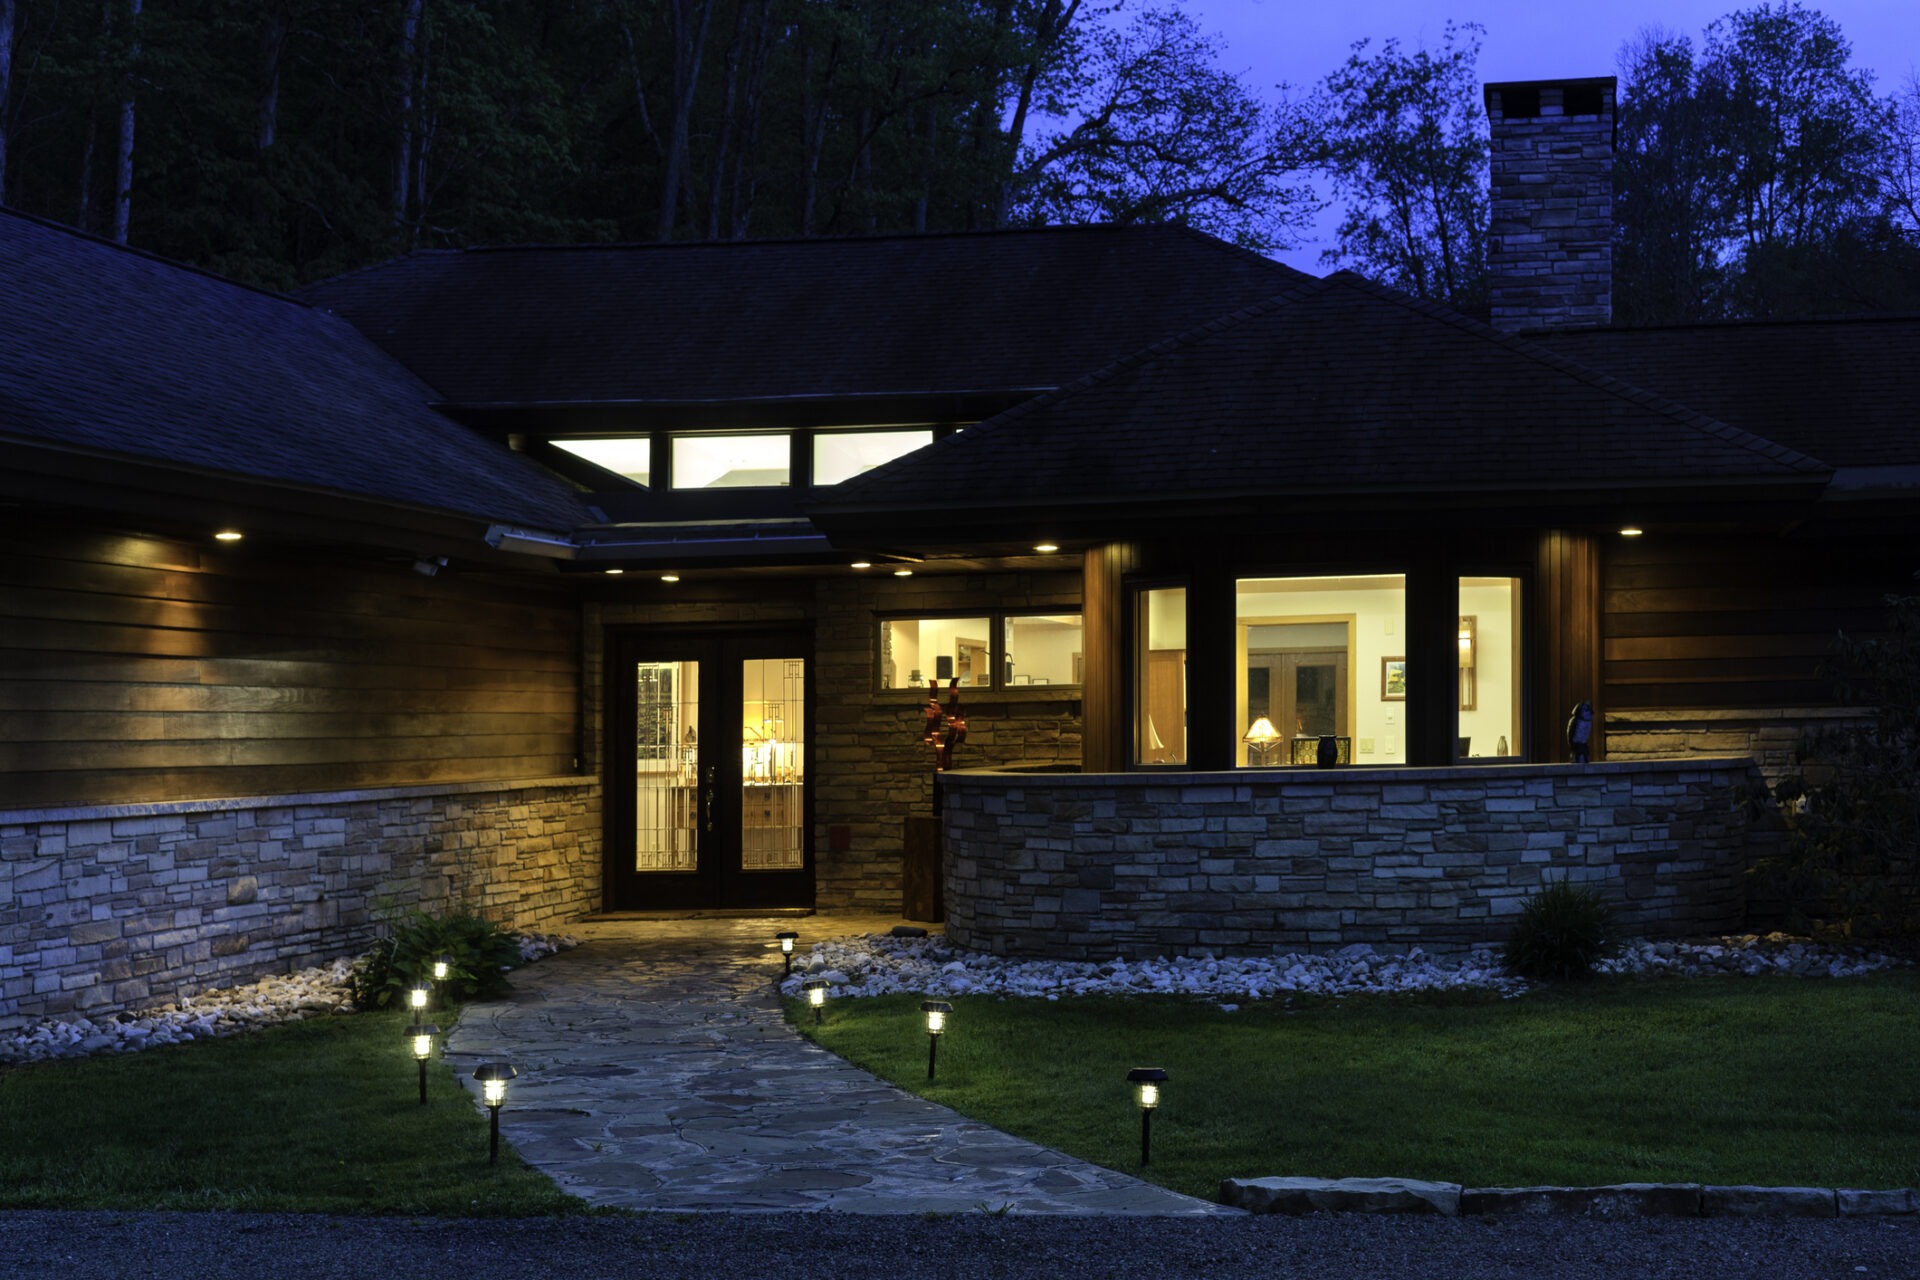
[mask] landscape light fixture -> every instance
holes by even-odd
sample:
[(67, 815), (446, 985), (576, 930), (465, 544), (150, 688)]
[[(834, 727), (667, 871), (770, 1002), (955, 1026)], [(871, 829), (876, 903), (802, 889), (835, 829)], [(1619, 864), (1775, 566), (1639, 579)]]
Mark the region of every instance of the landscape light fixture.
[(442, 953), (434, 958), (432, 971), (434, 980), (438, 982), (444, 982), (448, 977), (454, 959), (451, 955)]
[(417, 1012), (427, 1008), (431, 992), (431, 988), (423, 981), (417, 981), (408, 991), (408, 1007)]
[(943, 1001), (928, 1000), (922, 1002), (920, 1007), (926, 1016), (926, 1025), (929, 1038), (929, 1052), (927, 1078), (931, 1082), (935, 1077), (935, 1066), (939, 1039), (945, 1028), (946, 1016), (952, 1012), (951, 1004)]
[(1168, 1079), (1168, 1073), (1163, 1069), (1155, 1067), (1143, 1067), (1130, 1070), (1127, 1079), (1136, 1086), (1136, 1098), (1142, 1116), (1141, 1143), (1141, 1165), (1145, 1167), (1150, 1161), (1150, 1125), (1152, 1112), (1159, 1106), (1161, 1085)]
[(489, 1164), (497, 1164), (499, 1137), (499, 1111), (505, 1100), (507, 1083), (517, 1075), (517, 1069), (508, 1063), (493, 1062), (480, 1064), (474, 1071), (472, 1078), (481, 1085), (483, 1102), (490, 1110), (490, 1145)]
[(816, 1026), (823, 1024), (823, 1011), (827, 993), (828, 984), (825, 978), (810, 978), (803, 984), (807, 999), (814, 1011)]
[(776, 935), (779, 942), (785, 967), (785, 976), (791, 976), (792, 961), (795, 945), (799, 936), (796, 931), (782, 931)]
[(434, 1038), (440, 1033), (437, 1025), (429, 1023), (417, 1023), (407, 1028), (406, 1034), (410, 1039), (413, 1055), (418, 1065), (419, 1091), (419, 1101), (423, 1106), (427, 1101), (427, 1063), (432, 1058)]

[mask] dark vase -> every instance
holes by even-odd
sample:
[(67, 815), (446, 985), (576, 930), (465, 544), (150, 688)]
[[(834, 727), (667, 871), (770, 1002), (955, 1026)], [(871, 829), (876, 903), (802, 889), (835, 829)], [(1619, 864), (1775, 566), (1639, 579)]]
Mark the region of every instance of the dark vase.
[(1336, 736), (1323, 736), (1318, 739), (1317, 757), (1319, 767), (1326, 768), (1337, 765), (1339, 753), (1339, 744)]

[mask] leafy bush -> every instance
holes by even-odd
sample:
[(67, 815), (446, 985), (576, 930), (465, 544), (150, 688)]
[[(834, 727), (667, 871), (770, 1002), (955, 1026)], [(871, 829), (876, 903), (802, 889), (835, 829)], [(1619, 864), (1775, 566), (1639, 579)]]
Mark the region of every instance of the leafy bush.
[(1530, 979), (1571, 979), (1589, 976), (1595, 963), (1614, 950), (1614, 919), (1612, 909), (1601, 894), (1591, 887), (1574, 885), (1564, 880), (1548, 883), (1526, 902), (1505, 946), (1504, 961), (1508, 970)]
[(1767, 867), (1795, 905), (1796, 925), (1818, 916), (1848, 935), (1920, 934), (1920, 596), (1889, 596), (1888, 630), (1870, 640), (1841, 635), (1826, 668), (1844, 705), (1871, 709), (1871, 717), (1856, 724), (1808, 732), (1799, 745), (1797, 772), (1773, 784), (1772, 795), (1788, 831), (1785, 856)]
[(522, 961), (517, 938), (482, 917), (466, 912), (441, 916), (416, 911), (403, 917), (355, 966), (349, 980), (354, 1007), (364, 1010), (382, 1008), (404, 999), (404, 993), (418, 981), (432, 982), (433, 963), (441, 954), (450, 957), (448, 978), (439, 985), (443, 995), (455, 1000), (498, 997), (509, 988), (505, 972)]

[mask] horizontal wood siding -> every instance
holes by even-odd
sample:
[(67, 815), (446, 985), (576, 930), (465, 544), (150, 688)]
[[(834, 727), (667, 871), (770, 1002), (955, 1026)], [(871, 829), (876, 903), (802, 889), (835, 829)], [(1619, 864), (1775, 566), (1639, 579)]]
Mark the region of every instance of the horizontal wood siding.
[(571, 772), (578, 748), (579, 614), (570, 594), (556, 586), (465, 576), (455, 567), (429, 579), (413, 572), (405, 555), (383, 560), (358, 554), (285, 552), (252, 542), (226, 547), (99, 531), (61, 531), (28, 526), (9, 529), (10, 549), (0, 568), (0, 808), (310, 792), (359, 787), (552, 776)]
[(1663, 538), (1614, 539), (1608, 550), (1604, 586), (1604, 677), (1608, 707), (1615, 710), (1816, 707), (1832, 702), (1832, 689), (1819, 670), (1838, 633), (1869, 634), (1885, 627), (1884, 594), (1911, 589), (1913, 566), (1882, 548), (1834, 542), (1801, 543), (1752, 538)]

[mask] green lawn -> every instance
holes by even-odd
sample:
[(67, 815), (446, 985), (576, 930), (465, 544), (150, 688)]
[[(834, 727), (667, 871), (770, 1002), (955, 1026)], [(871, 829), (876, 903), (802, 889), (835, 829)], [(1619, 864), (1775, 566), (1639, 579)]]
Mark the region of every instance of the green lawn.
[(1920, 974), (1907, 971), (1840, 980), (1613, 980), (1538, 990), (1516, 999), (1471, 995), (1297, 1001), (1294, 1009), (1250, 1001), (1229, 1015), (1212, 1004), (1174, 999), (956, 999), (935, 1084), (925, 1081), (927, 1043), (916, 996), (833, 1001), (819, 1030), (796, 1001), (788, 1012), (805, 1034), (876, 1074), (990, 1124), (1103, 1165), (1138, 1170), (1139, 1121), (1124, 1075), (1134, 1065), (1164, 1066), (1171, 1077), (1154, 1124), (1152, 1180), (1209, 1199), (1227, 1176), (1409, 1176), (1485, 1186), (1666, 1181), (1867, 1187), (1920, 1186)]
[(488, 1126), (446, 1066), (429, 1064), (429, 1104), (419, 1105), (417, 1069), (402, 1034), (408, 1015), (381, 1013), (299, 1022), (240, 1037), (159, 1048), (141, 1053), (0, 1070), (0, 1207), (326, 1212), (356, 1214), (494, 1216), (581, 1212), (584, 1206), (526, 1167), (504, 1145), (498, 1166), (487, 1165)]

